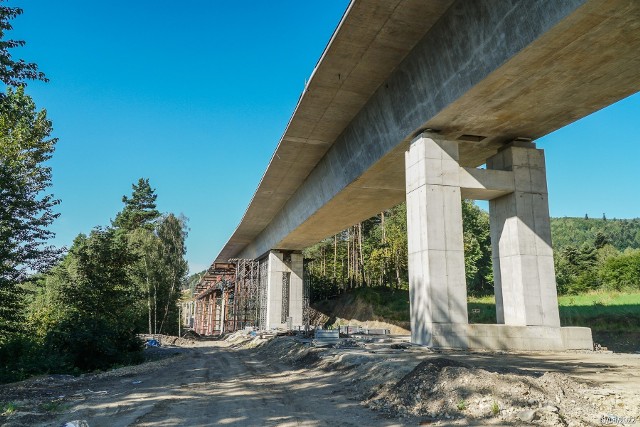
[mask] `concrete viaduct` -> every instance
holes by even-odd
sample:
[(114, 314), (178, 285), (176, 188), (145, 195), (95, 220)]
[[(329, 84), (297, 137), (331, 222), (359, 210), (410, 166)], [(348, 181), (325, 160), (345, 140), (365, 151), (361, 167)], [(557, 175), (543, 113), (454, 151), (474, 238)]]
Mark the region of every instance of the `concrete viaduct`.
[[(302, 322), (302, 257), (300, 250), (403, 201), (407, 201), (412, 341), (423, 345), (464, 348), (561, 349), (591, 347), (589, 328), (560, 328), (550, 230), (544, 154), (534, 140), (640, 90), (640, 0), (353, 0), (316, 66), (242, 221), (215, 260), (222, 263), (234, 258), (268, 260), (267, 328), (281, 326), (283, 309), (289, 312), (294, 325)], [(468, 324), (461, 219), (461, 198), (489, 200), (498, 325)], [(289, 296), (282, 295), (285, 274)]]

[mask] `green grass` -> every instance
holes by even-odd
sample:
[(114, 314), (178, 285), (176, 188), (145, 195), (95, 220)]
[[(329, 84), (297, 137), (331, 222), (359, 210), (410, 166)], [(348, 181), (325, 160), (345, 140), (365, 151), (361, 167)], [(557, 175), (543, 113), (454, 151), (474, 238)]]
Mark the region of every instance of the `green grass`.
[(12, 414), (17, 411), (17, 406), (15, 403), (9, 402), (7, 403), (0, 404), (0, 415), (4, 416), (8, 416)]
[(50, 402), (46, 402), (41, 404), (40, 407), (41, 410), (52, 413), (57, 413), (66, 411), (68, 409), (68, 405), (64, 405), (62, 401), (52, 401)]
[[(596, 292), (586, 294), (565, 296), (559, 297), (560, 320), (563, 326), (582, 326), (589, 327), (596, 331), (640, 332), (640, 292)], [(390, 321), (409, 322), (409, 296), (407, 290), (397, 290), (393, 291), (388, 288), (359, 288), (350, 292), (352, 302), (359, 300), (371, 306), (375, 316), (386, 319)], [(468, 301), (468, 313), (470, 323), (496, 324), (495, 300), (493, 296), (485, 297), (470, 297)], [(333, 301), (324, 301), (328, 311), (336, 303)]]
[(407, 290), (393, 290), (389, 288), (377, 287), (375, 288), (359, 288), (354, 290), (356, 297), (361, 299), (372, 305), (375, 315), (393, 321), (409, 321), (409, 294)]
[[(594, 330), (636, 332), (640, 332), (640, 292), (632, 293), (608, 292), (598, 292), (579, 295), (572, 295), (559, 297), (560, 320), (563, 326), (582, 326), (589, 327)], [(473, 298), (469, 298), (469, 320), (473, 323), (496, 323), (494, 297)]]
[(586, 326), (596, 330), (635, 332), (640, 332), (640, 293), (600, 292), (580, 295), (559, 297), (561, 324), (564, 326)]
[(497, 416), (500, 412), (500, 408), (497, 402), (495, 401), (494, 400), (491, 407), (491, 411), (494, 416)]

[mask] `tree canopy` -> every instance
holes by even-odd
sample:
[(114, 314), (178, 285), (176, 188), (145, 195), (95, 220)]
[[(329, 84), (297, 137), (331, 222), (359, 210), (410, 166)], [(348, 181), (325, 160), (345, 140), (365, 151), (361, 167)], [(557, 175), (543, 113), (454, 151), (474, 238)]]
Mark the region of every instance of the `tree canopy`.
[(0, 6), (0, 80), (7, 86), (14, 87), (25, 86), (27, 80), (35, 80), (48, 81), (44, 73), (39, 70), (37, 64), (24, 61), (23, 59), (13, 59), (10, 50), (16, 47), (20, 47), (25, 45), (25, 41), (21, 40), (5, 39), (6, 33), (13, 28), (10, 21), (24, 12), (21, 8), (15, 7)]
[(140, 228), (145, 228), (151, 230), (154, 228), (153, 222), (160, 217), (160, 213), (156, 208), (156, 202), (157, 196), (154, 189), (152, 189), (149, 183), (149, 179), (140, 178), (137, 184), (132, 184), (133, 191), (131, 197), (123, 196), (122, 201), (125, 205), (122, 211), (118, 213), (113, 223), (114, 226), (127, 231), (131, 231)]
[(55, 234), (47, 227), (60, 215), (52, 210), (60, 202), (51, 194), (45, 194), (47, 189), (51, 184), (51, 168), (45, 164), (51, 157), (57, 140), (50, 137), (52, 127), (45, 110), (37, 111), (34, 103), (21, 87), (14, 91), (9, 87), (6, 96), (0, 99), (0, 298), (4, 302), (0, 307), (0, 343), (9, 331), (14, 331), (20, 319), (18, 306), (21, 300), (21, 289), (17, 286), (27, 278), (30, 273), (44, 270), (55, 261), (59, 251), (45, 244)]

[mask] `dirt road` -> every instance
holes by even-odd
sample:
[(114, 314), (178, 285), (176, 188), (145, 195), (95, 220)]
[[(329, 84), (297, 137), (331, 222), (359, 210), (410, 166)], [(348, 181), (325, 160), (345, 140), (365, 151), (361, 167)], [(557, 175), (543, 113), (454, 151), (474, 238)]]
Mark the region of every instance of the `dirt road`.
[[(179, 354), (153, 362), (80, 377), (50, 376), (0, 386), (0, 403), (13, 402), (14, 412), (0, 416), (0, 427), (33, 426), (59, 426), (74, 420), (85, 420), (89, 426), (311, 426), (476, 425), (521, 425), (520, 416), (532, 414), (532, 424), (568, 426), (599, 425), (602, 414), (624, 416), (640, 424), (640, 355), (601, 353), (532, 353), (434, 352), (428, 349), (390, 342), (371, 340), (340, 348), (321, 349), (310, 347), (291, 337), (264, 340), (239, 335), (226, 340), (184, 343), (182, 347), (166, 346), (156, 352), (164, 354), (173, 352)], [(493, 402), (499, 402), (499, 412), (492, 413)]]
[(360, 399), (347, 396), (337, 380), (339, 373), (311, 372), (278, 364), (268, 364), (256, 359), (253, 351), (232, 348), (223, 342), (210, 342), (201, 347), (185, 349), (184, 354), (173, 358), (172, 363), (144, 372), (123, 374), (93, 380), (81, 379), (72, 383), (67, 391), (59, 384), (57, 393), (74, 393), (61, 399), (60, 414), (35, 414), (43, 407), (42, 403), (33, 408), (18, 407), (26, 412), (21, 416), (10, 417), (1, 425), (57, 426), (73, 420), (86, 420), (90, 427), (135, 426), (209, 426), (214, 425), (237, 426), (318, 426), (322, 425), (343, 426), (388, 426), (401, 424), (386, 419), (359, 404)]

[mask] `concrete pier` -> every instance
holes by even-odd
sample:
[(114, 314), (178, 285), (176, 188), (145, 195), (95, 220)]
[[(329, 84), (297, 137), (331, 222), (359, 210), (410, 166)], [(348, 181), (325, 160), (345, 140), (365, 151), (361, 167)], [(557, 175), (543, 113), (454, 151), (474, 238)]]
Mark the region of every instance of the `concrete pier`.
[[(267, 255), (268, 266), (267, 271), (268, 276), (267, 287), (267, 300), (266, 329), (294, 327), (302, 326), (303, 322), (303, 257), (301, 253), (293, 252), (287, 252), (272, 250)], [(291, 324), (287, 326), (288, 318), (291, 318)]]
[[(487, 160), (487, 169), (464, 168), (459, 165), (458, 142), (444, 139), (435, 134), (424, 133), (413, 140), (405, 155), (410, 298), (412, 342), (435, 347), (534, 350), (591, 349), (593, 344), (589, 328), (560, 328), (547, 195), (544, 153), (532, 143), (513, 142)], [(489, 200), (498, 325), (468, 324), (461, 203), (461, 197)]]
[(467, 298), (465, 278), (461, 196), (459, 181), (458, 146), (456, 142), (423, 138), (419, 138), (411, 144), (406, 156), (407, 210), (408, 245), (412, 342), (420, 344), (429, 344), (433, 324), (467, 324)]
[(488, 159), (487, 169), (512, 171), (515, 187), (513, 193), (489, 201), (490, 221), (497, 315), (498, 323), (523, 326), (533, 325), (559, 327), (560, 325), (553, 256), (546, 178), (545, 160), (543, 150), (536, 149), (534, 144), (519, 143), (507, 147)]

